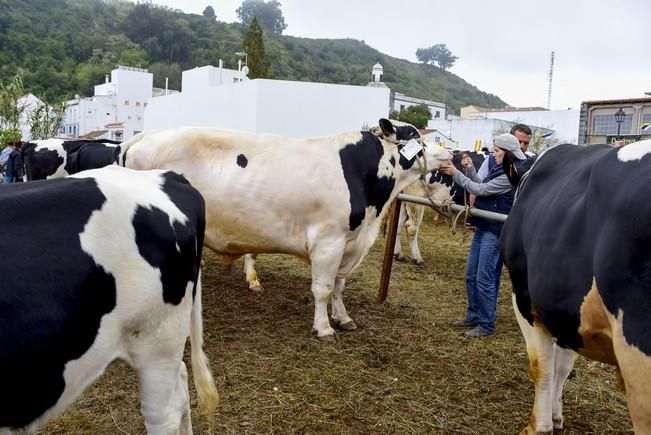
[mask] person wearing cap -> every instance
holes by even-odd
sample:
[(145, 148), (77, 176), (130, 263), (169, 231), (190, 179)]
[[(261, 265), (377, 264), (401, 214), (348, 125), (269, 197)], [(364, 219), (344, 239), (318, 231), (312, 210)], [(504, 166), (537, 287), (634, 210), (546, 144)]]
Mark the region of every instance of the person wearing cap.
[[(466, 267), (467, 312), (464, 319), (454, 323), (453, 326), (473, 328), (464, 333), (469, 337), (481, 337), (493, 335), (495, 331), (495, 323), (499, 286), (502, 264), (499, 248), (499, 237), (503, 224), (498, 222), (472, 216), (468, 221), (477, 228), (472, 240)], [(505, 157), (511, 160), (527, 160), (515, 135), (508, 134), (495, 135), (493, 149), (496, 165), (491, 168), (487, 176), (482, 181), (478, 176), (469, 158), (461, 160), (465, 175), (458, 171), (450, 162), (440, 167), (439, 171), (452, 177), (455, 182), (471, 194), (476, 196), (475, 207), (481, 209), (503, 214), (509, 214), (513, 203), (513, 189), (502, 167)]]

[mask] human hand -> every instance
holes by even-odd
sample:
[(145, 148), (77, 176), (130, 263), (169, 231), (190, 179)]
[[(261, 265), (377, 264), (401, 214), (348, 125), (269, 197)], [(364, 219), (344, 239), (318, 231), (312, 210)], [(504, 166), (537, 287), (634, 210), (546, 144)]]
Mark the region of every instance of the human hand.
[(450, 176), (454, 176), (454, 175), (457, 171), (456, 167), (450, 162), (445, 162), (447, 163), (442, 164), (439, 170), (442, 173)]

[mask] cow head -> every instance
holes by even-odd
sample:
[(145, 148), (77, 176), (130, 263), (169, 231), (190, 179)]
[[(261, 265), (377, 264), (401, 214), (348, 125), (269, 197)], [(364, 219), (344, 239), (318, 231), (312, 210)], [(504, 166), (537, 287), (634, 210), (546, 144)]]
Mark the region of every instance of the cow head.
[(27, 180), (39, 180), (48, 178), (55, 175), (62, 176), (66, 175), (64, 168), (66, 161), (66, 154), (61, 144), (62, 140), (49, 139), (49, 140), (25, 143), (22, 149), (22, 154)]

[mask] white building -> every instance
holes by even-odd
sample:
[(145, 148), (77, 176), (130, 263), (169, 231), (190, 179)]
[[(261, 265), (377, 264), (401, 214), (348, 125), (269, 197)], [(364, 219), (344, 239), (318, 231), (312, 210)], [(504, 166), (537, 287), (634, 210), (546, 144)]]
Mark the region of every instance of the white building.
[(119, 66), (111, 72), (110, 81), (107, 74), (105, 83), (95, 86), (93, 96), (88, 98), (82, 98), (78, 96), (66, 103), (65, 115), (61, 131), (62, 136), (73, 138), (81, 137), (106, 138), (117, 140), (125, 140), (143, 130), (145, 109), (154, 92), (153, 85), (153, 74), (144, 69), (124, 66)]
[[(396, 92), (392, 91), (390, 96), (389, 105), (389, 112), (395, 111), (399, 113), (411, 106), (420, 105), (426, 105), (432, 116), (432, 120), (430, 122), (446, 118), (446, 105), (443, 103), (433, 101), (409, 96)], [(387, 87), (383, 80), (384, 76), (383, 72), (383, 68), (381, 64), (377, 63), (372, 67), (372, 79), (367, 86), (374, 87)], [(428, 124), (427, 128), (431, 129), (435, 128)]]
[[(506, 121), (499, 119), (486, 118), (480, 119), (468, 119), (454, 118), (456, 119), (434, 121), (430, 123), (438, 130), (451, 139), (452, 142), (449, 148), (462, 150), (471, 150), (480, 149), (485, 147), (492, 151), (492, 138), (499, 132), (508, 132), (512, 126), (519, 122)], [(539, 126), (531, 124), (527, 124), (532, 130), (534, 134), (542, 134), (546, 135), (552, 132), (552, 130)]]
[(576, 109), (558, 110), (547, 110), (542, 108), (534, 109), (523, 109), (507, 108), (505, 109), (484, 109), (480, 111), (468, 114), (468, 119), (497, 119), (510, 122), (542, 127), (553, 131), (553, 137), (561, 143), (578, 143), (580, 110)]
[(17, 104), (21, 111), (19, 122), (22, 140), (27, 141), (31, 140), (31, 127), (33, 114), (37, 107), (42, 106), (44, 103), (39, 98), (32, 94), (29, 93), (17, 99)]
[(145, 112), (145, 129), (180, 126), (210, 126), (259, 133), (269, 133), (300, 138), (329, 135), (347, 131), (358, 131), (365, 127), (377, 125), (379, 119), (388, 115), (387, 110), (390, 91), (385, 87), (372, 87), (262, 79), (247, 80), (241, 72), (210, 66), (205, 66), (183, 72), (182, 93), (152, 98)]

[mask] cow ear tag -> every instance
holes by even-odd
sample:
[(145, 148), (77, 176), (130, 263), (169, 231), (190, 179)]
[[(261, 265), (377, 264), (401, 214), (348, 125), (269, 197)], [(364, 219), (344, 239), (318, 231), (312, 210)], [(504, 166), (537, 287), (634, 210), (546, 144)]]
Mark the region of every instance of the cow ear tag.
[(408, 160), (412, 160), (417, 154), (419, 152), (424, 148), (419, 142), (414, 139), (410, 139), (400, 151), (400, 154), (404, 156)]

